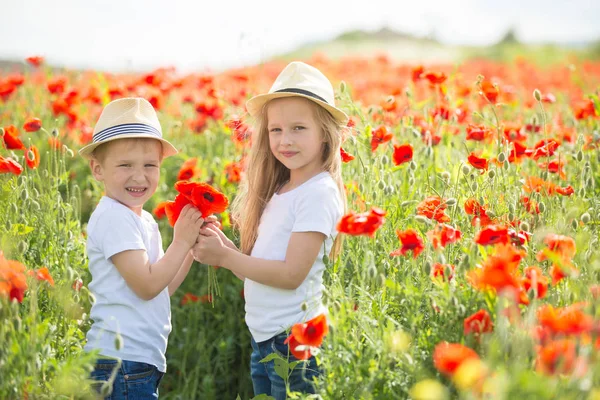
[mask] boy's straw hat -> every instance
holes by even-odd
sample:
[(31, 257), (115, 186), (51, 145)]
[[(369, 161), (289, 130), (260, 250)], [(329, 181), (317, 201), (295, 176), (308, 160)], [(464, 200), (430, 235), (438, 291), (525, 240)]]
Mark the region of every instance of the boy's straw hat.
[(163, 157), (167, 157), (175, 154), (178, 152), (174, 146), (162, 137), (162, 130), (155, 111), (152, 105), (146, 100), (142, 98), (121, 98), (113, 101), (106, 105), (99, 118), (96, 124), (93, 132), (92, 143), (80, 149), (79, 154), (84, 157), (89, 158), (96, 147), (104, 143), (119, 139), (134, 138), (147, 138), (159, 140), (162, 144), (163, 153)]
[(277, 78), (267, 94), (258, 95), (247, 101), (246, 106), (249, 113), (253, 116), (259, 113), (264, 105), (269, 101), (273, 99), (285, 97), (297, 96), (306, 98), (318, 104), (330, 112), (339, 123), (344, 124), (348, 122), (348, 116), (342, 111), (335, 107), (333, 87), (327, 77), (316, 68), (302, 62), (295, 61), (287, 65)]

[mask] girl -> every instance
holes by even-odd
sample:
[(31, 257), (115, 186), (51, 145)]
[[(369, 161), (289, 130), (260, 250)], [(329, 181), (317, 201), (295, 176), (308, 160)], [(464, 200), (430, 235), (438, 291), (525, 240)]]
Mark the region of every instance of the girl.
[[(274, 362), (260, 363), (269, 353), (277, 352), (287, 358), (289, 354), (288, 346), (284, 342), (291, 326), (327, 312), (322, 303), (324, 257), (333, 249), (335, 255), (341, 243), (336, 238), (336, 224), (345, 211), (345, 198), (341, 172), (341, 133), (349, 117), (334, 105), (334, 91), (328, 79), (316, 68), (300, 62), (292, 62), (280, 73), (268, 94), (258, 95), (247, 102), (248, 113), (257, 119), (245, 178), (233, 206), (233, 217), (238, 223), (241, 239), (240, 250), (216, 228), (210, 227), (203, 229), (194, 250), (194, 257), (202, 263), (221, 266), (231, 271), (244, 281), (246, 319), (252, 338), (251, 374), (255, 395), (266, 394), (282, 400), (286, 397), (286, 383), (275, 371)], [(313, 378), (319, 374), (314, 357), (292, 370), (288, 383), (291, 391), (314, 393)]]

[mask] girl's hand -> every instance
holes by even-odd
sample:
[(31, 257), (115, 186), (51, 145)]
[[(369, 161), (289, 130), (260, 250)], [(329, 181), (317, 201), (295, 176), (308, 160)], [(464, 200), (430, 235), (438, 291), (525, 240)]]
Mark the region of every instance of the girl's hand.
[(194, 260), (204, 264), (216, 266), (221, 266), (223, 258), (228, 248), (216, 231), (220, 231), (209, 226), (206, 226), (201, 232), (193, 249)]
[(188, 248), (192, 248), (195, 244), (198, 238), (201, 226), (204, 222), (204, 218), (201, 218), (201, 214), (193, 205), (187, 204), (182, 210), (174, 226), (173, 243), (178, 242), (185, 244)]
[[(219, 236), (224, 245), (229, 248), (234, 250), (239, 251), (235, 244), (220, 230), (220, 224), (217, 220), (217, 222), (207, 221), (204, 225), (200, 231), (200, 235), (208, 236), (211, 235), (211, 231), (215, 233)], [(206, 230), (209, 228), (212, 230), (210, 231)]]

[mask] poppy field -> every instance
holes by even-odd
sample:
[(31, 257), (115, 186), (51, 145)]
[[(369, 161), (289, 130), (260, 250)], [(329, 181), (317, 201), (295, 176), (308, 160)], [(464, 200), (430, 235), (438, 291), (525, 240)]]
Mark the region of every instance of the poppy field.
[[(322, 399), (600, 399), (600, 62), (576, 60), (568, 64), (538, 65), (521, 58), (510, 62), (470, 60), (457, 64), (406, 65), (384, 57), (333, 60), (317, 55), (305, 61), (321, 70), (334, 83), (337, 103), (350, 117), (341, 151), (348, 210), (337, 226), (344, 238), (341, 257), (327, 260), (325, 303), (329, 311), (328, 326), (321, 318), (317, 325), (322, 343), (307, 350), (315, 353), (325, 373), (317, 385)], [(86, 223), (103, 190), (77, 151), (92, 140), (93, 125), (105, 104), (118, 97), (141, 96), (150, 101), (158, 113), (165, 137), (181, 151), (163, 162), (158, 190), (146, 207), (159, 222), (165, 249), (172, 239), (172, 217), (168, 205), (187, 187), (209, 185), (225, 197), (220, 205), (226, 208), (236, 196), (253, 129), (243, 107), (247, 98), (266, 91), (286, 63), (280, 61), (217, 73), (178, 74), (172, 67), (134, 75), (56, 69), (46, 66), (42, 57), (29, 57), (21, 70), (0, 73), (0, 399), (94, 398), (88, 380), (95, 356), (82, 352), (93, 296), (86, 287), (91, 280), (85, 255)], [(250, 337), (244, 321), (243, 283), (228, 271), (196, 263), (180, 289), (171, 298), (173, 327), (167, 352), (168, 370), (159, 388), (163, 399), (251, 399), (253, 395), (249, 373)], [(216, 208), (224, 233), (236, 243), (238, 239), (227, 209)], [(292, 330), (291, 343), (306, 337), (301, 325)]]

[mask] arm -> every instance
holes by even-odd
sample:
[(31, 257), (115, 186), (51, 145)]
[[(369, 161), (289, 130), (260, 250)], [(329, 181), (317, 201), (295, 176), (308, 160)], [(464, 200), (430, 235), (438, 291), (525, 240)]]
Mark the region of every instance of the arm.
[(162, 258), (152, 265), (149, 261), (148, 256), (145, 250), (129, 250), (118, 253), (111, 257), (112, 262), (135, 294), (144, 300), (150, 300), (155, 297), (171, 283), (183, 264), (196, 240), (203, 221), (199, 212), (194, 207), (187, 205), (182, 211), (174, 227), (174, 237), (173, 241)]
[(190, 270), (192, 264), (194, 260), (192, 252), (190, 251), (184, 260), (181, 266), (172, 281), (168, 285), (169, 292), (169, 296), (172, 296), (179, 287), (186, 277)]
[(326, 237), (322, 232), (296, 232), (292, 233), (284, 261), (267, 260), (249, 256), (242, 253), (225, 245), (217, 233), (207, 227), (201, 231), (199, 241), (194, 250), (195, 257), (204, 263), (219, 265), (230, 270), (235, 274), (239, 274), (264, 285), (291, 290), (298, 288), (305, 279), (316, 259)]

